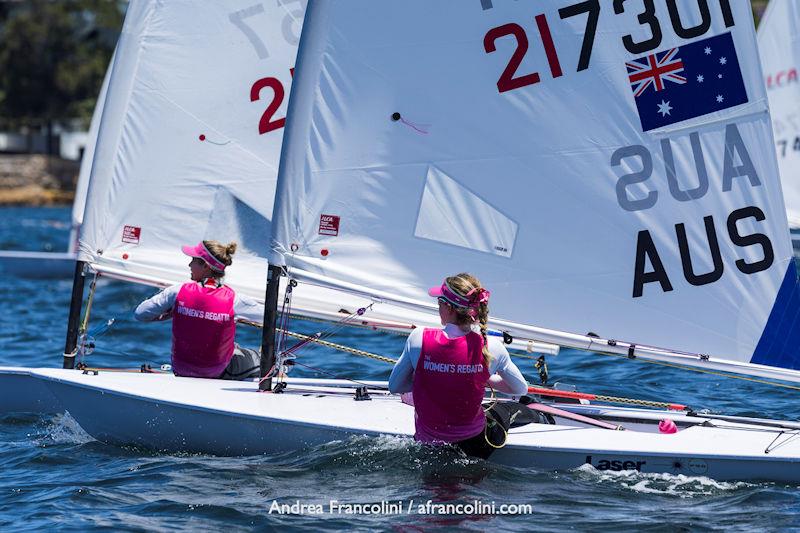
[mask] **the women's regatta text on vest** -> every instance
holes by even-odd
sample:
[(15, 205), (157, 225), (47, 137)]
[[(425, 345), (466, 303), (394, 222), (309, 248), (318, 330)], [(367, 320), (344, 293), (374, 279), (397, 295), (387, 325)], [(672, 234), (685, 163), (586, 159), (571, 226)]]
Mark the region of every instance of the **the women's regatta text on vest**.
[(176, 306), (176, 313), (186, 316), (200, 318), (217, 322), (226, 322), (230, 321), (231, 317), (229, 314), (225, 313), (214, 312), (199, 310), (180, 305)]
[(457, 364), (438, 363), (427, 360), (423, 360), (423, 368), (430, 371), (444, 373), (471, 374), (479, 373), (483, 372), (483, 364), (478, 364), (471, 365), (467, 364), (463, 364), (455, 365)]

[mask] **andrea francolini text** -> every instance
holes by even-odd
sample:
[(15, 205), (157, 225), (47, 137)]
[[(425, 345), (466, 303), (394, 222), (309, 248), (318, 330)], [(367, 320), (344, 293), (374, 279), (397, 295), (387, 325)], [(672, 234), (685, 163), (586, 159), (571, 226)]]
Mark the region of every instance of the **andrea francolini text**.
[(349, 503), (336, 500), (329, 500), (327, 504), (321, 503), (304, 503), (296, 500), (292, 503), (283, 503), (273, 500), (268, 509), (269, 514), (302, 514), (306, 515), (325, 514), (397, 515), (402, 514), (437, 515), (464, 515), (481, 514), (485, 515), (500, 514), (530, 514), (533, 510), (530, 504), (497, 504), (493, 502), (482, 502), (478, 500), (467, 502), (452, 502), (416, 501), (412, 499), (395, 501), (383, 500), (379, 502), (359, 503)]

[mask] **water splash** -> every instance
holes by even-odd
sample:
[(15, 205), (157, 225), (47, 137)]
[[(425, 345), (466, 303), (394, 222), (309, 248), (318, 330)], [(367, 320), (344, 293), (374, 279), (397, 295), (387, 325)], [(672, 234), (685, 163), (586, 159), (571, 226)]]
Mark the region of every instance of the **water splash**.
[(607, 471), (599, 470), (587, 463), (573, 470), (581, 477), (593, 479), (602, 484), (612, 483), (631, 491), (644, 494), (655, 494), (688, 498), (711, 495), (759, 486), (758, 484), (740, 481), (734, 482), (719, 481), (703, 476), (689, 476), (682, 474), (658, 473), (643, 473), (632, 470), (620, 471)]
[(95, 441), (89, 434), (84, 431), (73, 417), (68, 412), (54, 416), (54, 417), (48, 421), (43, 434), (37, 440), (37, 444), (42, 447), (67, 444), (76, 445), (86, 444)]

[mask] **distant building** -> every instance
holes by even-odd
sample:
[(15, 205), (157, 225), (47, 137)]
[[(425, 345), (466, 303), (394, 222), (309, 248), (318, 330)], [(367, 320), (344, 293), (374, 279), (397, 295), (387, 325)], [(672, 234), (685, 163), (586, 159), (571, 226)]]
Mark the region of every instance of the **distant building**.
[[(46, 131), (43, 127), (40, 131), (34, 130), (26, 132), (0, 132), (0, 153), (15, 154), (44, 154), (48, 153), (48, 147)], [(53, 155), (57, 155), (63, 159), (80, 161), (88, 141), (88, 132), (66, 127), (62, 125), (55, 125), (53, 130), (52, 149)]]

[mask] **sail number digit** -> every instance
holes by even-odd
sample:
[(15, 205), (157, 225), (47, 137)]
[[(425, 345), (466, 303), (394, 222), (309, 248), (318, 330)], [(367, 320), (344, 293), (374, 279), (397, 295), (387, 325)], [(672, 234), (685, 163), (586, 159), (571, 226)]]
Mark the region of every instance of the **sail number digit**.
[[(639, 55), (654, 49), (660, 45), (663, 37), (660, 24), (656, 14), (654, 0), (643, 0), (644, 7), (644, 11), (637, 16), (637, 19), (642, 26), (646, 25), (651, 34), (651, 38), (641, 42), (634, 42), (632, 35), (626, 35), (621, 39), (625, 47), (630, 53)], [(615, 14), (622, 14), (624, 11), (624, 6), (625, 0), (615, 0), (613, 5)]]
[[(281, 25), (283, 36), (287, 43), (295, 46), (299, 43), (300, 35), (300, 27), (304, 19), (307, 0), (277, 0), (278, 5), (284, 8), (287, 12), (282, 21)], [(294, 9), (288, 9), (287, 4), (298, 4)]]
[[(787, 157), (787, 148), (792, 140), (793, 139), (781, 139), (776, 141), (776, 144), (780, 147), (778, 152), (781, 158)], [(800, 136), (796, 136), (791, 144), (792, 148), (792, 151), (796, 152), (800, 151)]]
[(489, 30), (484, 39), (484, 47), (487, 53), (496, 52), (495, 40), (503, 36), (512, 35), (516, 38), (517, 47), (497, 82), (498, 92), (504, 92), (540, 82), (540, 78), (539, 74), (535, 72), (515, 78), (515, 73), (527, 51), (528, 47), (528, 40), (524, 30), (521, 26), (513, 23), (509, 23)]
[[(644, 9), (637, 17), (638, 22), (648, 30), (652, 37), (642, 42), (636, 42), (631, 35), (626, 35), (621, 39), (628, 52), (639, 55), (656, 49), (661, 45), (663, 36), (659, 19), (656, 10), (654, 0), (641, 0), (643, 5)], [(702, 21), (692, 27), (684, 27), (678, 5), (678, 0), (666, 0), (671, 25), (677, 36), (683, 39), (691, 39), (705, 34), (711, 28), (711, 15), (708, 0), (696, 0)], [(729, 0), (719, 0), (720, 8), (726, 27), (735, 25)], [(624, 13), (626, 0), (614, 0), (613, 6), (615, 15)]]
[(272, 118), (280, 106), (283, 101), (285, 93), (283, 86), (277, 78), (271, 77), (268, 77), (257, 80), (251, 87), (250, 96), (251, 102), (259, 101), (261, 90), (267, 87), (272, 88), (274, 96), (272, 101), (260, 118), (258, 128), (259, 134), (264, 134), (277, 129), (284, 127), (285, 123), (285, 118), (277, 119), (273, 121)]
[[(275, 15), (267, 12), (262, 2), (228, 14), (229, 21), (241, 31), (251, 44), (259, 59), (267, 59), (271, 56), (265, 42), (260, 36), (265, 31), (256, 22), (263, 24)], [(299, 31), (305, 12), (307, 0), (277, 0), (277, 5), (284, 10), (285, 14), (281, 23), (282, 34), (286, 43), (295, 47), (299, 41)], [(288, 4), (299, 4), (293, 9), (288, 8)], [(253, 19), (250, 24), (246, 19)]]
[[(264, 134), (284, 127), (286, 119), (282, 118), (273, 120), (274, 115), (281, 105), (285, 96), (285, 90), (281, 81), (274, 77), (265, 77), (254, 82), (250, 90), (250, 101), (255, 102), (260, 100), (262, 90), (266, 88), (272, 88), (273, 98), (260, 118), (258, 128), (259, 134)], [(294, 71), (293, 67), (289, 73), (293, 77)]]
[[(537, 71), (515, 77), (517, 71), (526, 55), (529, 45), (528, 37), (524, 28), (517, 23), (508, 23), (488, 30), (484, 37), (484, 50), (488, 55), (496, 51), (495, 42), (501, 37), (514, 36), (516, 43), (516, 47), (497, 82), (497, 88), (500, 93), (539, 83), (542, 79)], [(601, 9), (600, 0), (586, 0), (558, 9), (558, 16), (563, 20), (585, 14), (587, 15), (580, 54), (575, 72), (580, 72), (589, 68)], [(643, 10), (637, 16), (637, 22), (651, 35), (646, 40), (636, 41), (631, 33), (622, 37), (622, 43), (628, 52), (639, 55), (652, 51), (661, 46), (663, 35), (661, 24), (654, 0), (640, 0)], [(679, 7), (678, 0), (665, 0), (671, 26), (677, 36), (683, 39), (691, 39), (706, 34), (711, 29), (711, 12), (708, 0), (696, 0), (701, 21), (693, 26), (685, 26)], [(534, 17), (540, 41), (545, 52), (552, 77), (557, 78), (564, 75), (545, 13)], [(722, 17), (726, 27), (735, 26), (730, 0), (718, 0)], [(614, 0), (613, 4), (614, 14), (619, 15), (625, 12), (627, 0)], [(486, 10), (494, 8), (491, 0), (481, 0), (481, 9)]]

